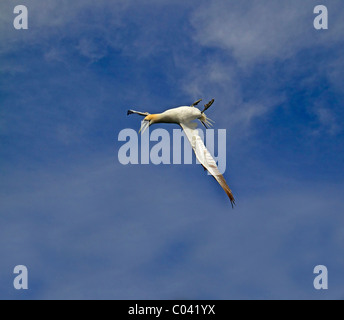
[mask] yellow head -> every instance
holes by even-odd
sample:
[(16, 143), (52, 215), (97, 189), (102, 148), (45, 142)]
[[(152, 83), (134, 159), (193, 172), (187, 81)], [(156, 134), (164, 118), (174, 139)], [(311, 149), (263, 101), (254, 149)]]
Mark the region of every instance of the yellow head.
[(144, 121), (148, 121), (150, 126), (152, 124), (156, 122), (157, 122), (158, 118), (158, 115), (156, 114), (151, 114), (147, 116), (144, 119)]
[(140, 127), (139, 134), (140, 132), (142, 133), (150, 126), (158, 121), (158, 115), (156, 114), (151, 114), (147, 116), (146, 116), (142, 122), (141, 125), (141, 129)]

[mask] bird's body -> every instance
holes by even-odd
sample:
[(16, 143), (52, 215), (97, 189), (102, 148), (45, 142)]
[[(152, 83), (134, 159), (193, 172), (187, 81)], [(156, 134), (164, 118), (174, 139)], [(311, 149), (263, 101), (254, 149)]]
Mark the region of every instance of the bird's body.
[(189, 141), (193, 149), (197, 159), (202, 165), (218, 182), (225, 191), (231, 202), (232, 207), (235, 203), (234, 197), (223, 176), (218, 169), (215, 161), (210, 153), (206, 148), (198, 132), (196, 120), (200, 120), (205, 127), (210, 126), (212, 121), (203, 113), (213, 104), (214, 100), (210, 101), (205, 107), (203, 111), (201, 111), (195, 107), (201, 100), (197, 100), (192, 106), (185, 106), (169, 109), (159, 114), (152, 114), (129, 110), (127, 114), (138, 114), (145, 117), (141, 126), (140, 131), (143, 132), (150, 126), (157, 123), (174, 123), (180, 125)]
[(152, 125), (154, 123), (174, 123), (178, 124), (183, 123), (187, 123), (193, 121), (197, 119), (202, 118), (203, 114), (201, 112), (198, 108), (190, 108), (190, 106), (183, 106), (175, 108), (169, 109), (159, 114), (154, 114), (146, 116), (146, 120), (152, 121)]

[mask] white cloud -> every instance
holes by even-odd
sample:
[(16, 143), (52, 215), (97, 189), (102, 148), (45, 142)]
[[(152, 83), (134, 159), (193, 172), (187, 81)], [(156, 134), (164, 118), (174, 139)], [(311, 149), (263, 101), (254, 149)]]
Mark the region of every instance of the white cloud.
[[(11, 162), (1, 173), (0, 253), (1, 257), (0, 287), (16, 298), (11, 286), (12, 274), (7, 273), (15, 263), (29, 263), (34, 298), (207, 298), (296, 298), (316, 297), (311, 285), (313, 264), (326, 259), (333, 266), (342, 266), (342, 235), (343, 216), (342, 185), (332, 186), (292, 181), (288, 171), (280, 178), (268, 168), (256, 168), (259, 159), (242, 157), (247, 167), (261, 179), (240, 177), (240, 186), (235, 188), (239, 204), (233, 212), (220, 188), (205, 175), (199, 179), (199, 168), (137, 166), (119, 167), (114, 164), (115, 155), (108, 156), (97, 150), (101, 159), (80, 159), (92, 153), (78, 154), (74, 165), (65, 162), (56, 164), (45, 163), (38, 172), (29, 167), (18, 171)], [(40, 48), (47, 63), (68, 62), (71, 48), (91, 61), (106, 56), (108, 46), (133, 57), (141, 51), (148, 56), (163, 52), (173, 55), (175, 64), (161, 66), (171, 78), (171, 86), (179, 97), (181, 89), (190, 98), (217, 99), (208, 115), (216, 121), (216, 127), (229, 127), (235, 139), (248, 132), (255, 122), (289, 99), (270, 84), (279, 77), (267, 79), (276, 60), (290, 59), (301, 50), (321, 44), (325, 46), (338, 45), (339, 12), (331, 12), (330, 25), (331, 31), (312, 38), (312, 2), (290, 2), (293, 6), (270, 1), (234, 2), (201, 3), (201, 7), (195, 6), (192, 21), (195, 42), (189, 41), (192, 30), (186, 29), (184, 42), (175, 47), (163, 48), (175, 27), (171, 21), (165, 36), (167, 10), (158, 0), (145, 2), (142, 7), (131, 1), (27, 1), (31, 19), (29, 33), (13, 33), (10, 10), (14, 2), (2, 0), (0, 14), (1, 23), (6, 22), (6, 28), (0, 30), (0, 52), (7, 52), (21, 45)], [(56, 96), (32, 82), (15, 96), (19, 106), (29, 101), (33, 108), (22, 113), (12, 105), (7, 108), (7, 133), (38, 134), (35, 129), (37, 123), (51, 145), (57, 144), (51, 136), (67, 145), (79, 141), (86, 131), (94, 131), (93, 120), (101, 114), (116, 118), (118, 112), (104, 106), (113, 102), (115, 88), (116, 101), (153, 105), (154, 98), (149, 87), (120, 86), (114, 79), (91, 77), (90, 70), (79, 73), (77, 68), (68, 73), (68, 82), (63, 74), (48, 80)], [(262, 60), (266, 67), (257, 82), (253, 95), (245, 93), (245, 79)], [(335, 112), (320, 105), (314, 112), (326, 130), (333, 131)], [(118, 32), (132, 13), (128, 8), (136, 10), (132, 21), (138, 21), (135, 28), (151, 23), (149, 28), (139, 31), (129, 40), (130, 33)], [(341, 76), (337, 59), (326, 72), (340, 90)], [(150, 12), (158, 7), (166, 16), (148, 20), (143, 9)], [(326, 297), (340, 297), (341, 276)], [(52, 104), (55, 96), (63, 98), (58, 110), (45, 109)], [(62, 41), (70, 36), (73, 41), (66, 51)], [(185, 45), (194, 48), (190, 56), (185, 56)], [(113, 126), (123, 127), (123, 119), (118, 117)], [(41, 125), (40, 112), (51, 122)], [(5, 72), (20, 72), (6, 65)], [(9, 83), (9, 92), (15, 92), (15, 84)], [(254, 197), (247, 192), (249, 188), (256, 188)], [(102, 41), (94, 41), (101, 33)], [(294, 62), (291, 73), (298, 67)], [(79, 91), (69, 90), (74, 85)], [(174, 68), (184, 71), (174, 73)], [(311, 280), (306, 285), (303, 279)]]
[[(123, 167), (115, 164), (112, 159), (103, 154), (98, 158), (90, 159), (55, 170), (43, 169), (32, 172), (26, 170), (6, 172), (1, 181), (1, 193), (2, 213), (0, 218), (2, 229), (0, 235), (2, 245), (0, 249), (1, 259), (0, 277), (2, 296), (16, 298), (16, 293), (11, 286), (11, 268), (16, 263), (27, 264), (30, 274), (31, 297), (35, 299), (180, 299), (212, 298), (219, 299), (257, 298), (278, 299), (294, 298), (299, 299), (316, 298), (316, 293), (312, 286), (313, 268), (317, 263), (325, 263), (330, 268), (343, 266), (341, 234), (343, 204), (341, 196), (342, 185), (330, 186), (291, 182), (285, 186), (281, 184), (272, 191), (263, 191), (241, 197), (236, 208), (232, 210), (225, 196), (217, 196), (218, 188), (205, 189), (214, 182), (205, 178), (187, 181), (190, 188), (185, 185), (185, 174), (176, 168), (164, 166), (152, 167), (131, 166)], [(338, 274), (331, 274), (332, 286), (325, 298), (340, 298), (342, 276)], [(186, 173), (193, 177), (193, 168)], [(198, 185), (203, 180), (204, 188)]]
[(316, 115), (319, 127), (319, 128), (312, 132), (315, 134), (319, 134), (323, 131), (331, 135), (335, 135), (341, 132), (342, 128), (339, 123), (334, 113), (329, 109), (325, 107), (319, 106), (315, 106), (312, 112)]
[[(197, 54), (203, 53), (207, 58), (202, 57), (199, 61), (186, 57), (176, 57), (175, 60), (178, 67), (186, 70), (185, 75), (179, 82), (186, 93), (194, 98), (206, 97), (215, 98), (217, 102), (209, 113), (217, 121), (217, 125), (230, 127), (237, 137), (248, 135), (258, 119), (262, 119), (283, 104), (285, 108), (290, 108), (289, 102), (292, 98), (287, 96), (285, 87), (303, 86), (304, 90), (317, 86), (320, 79), (328, 79), (335, 90), (332, 94), (341, 94), (342, 90), (343, 74), (338, 70), (342, 70), (342, 58), (324, 53), (325, 49), (332, 53), (338, 52), (342, 44), (342, 32), (344, 25), (341, 15), (344, 11), (344, 4), (339, 1), (324, 1), (329, 10), (330, 30), (316, 31), (313, 26), (314, 13), (313, 15), (314, 1), (247, 1), (226, 1), (204, 2), (194, 10), (191, 16), (191, 23), (194, 29), (193, 38), (200, 48)], [(335, 117), (341, 116), (337, 108), (322, 115), (320, 121), (327, 126), (326, 132), (334, 134), (339, 132), (336, 124), (330, 125), (330, 113)], [(312, 51), (321, 49), (324, 59), (320, 61), (312, 56)], [(246, 89), (248, 85), (255, 88), (249, 95)], [(327, 110), (334, 107), (326, 105)]]
[(187, 70), (183, 78), (180, 79), (180, 85), (187, 94), (195, 99), (204, 98), (205, 100), (215, 98), (215, 103), (207, 112), (208, 116), (216, 122), (215, 127), (230, 128), (232, 137), (235, 139), (246, 138), (246, 136), (251, 134), (251, 130), (258, 119), (263, 118), (282, 104), (286, 99), (285, 95), (277, 92), (271, 89), (271, 80), (265, 81), (265, 79), (254, 79), (255, 83), (262, 90), (256, 90), (255, 96), (246, 97), (244, 92), (246, 83), (242, 79), (248, 74), (243, 74), (242, 69), (237, 66), (235, 62), (225, 60), (215, 55), (209, 57), (203, 64), (184, 58), (175, 58), (176, 63), (179, 68)]
[(343, 12), (344, 8), (342, 3), (338, 1), (329, 1), (330, 20), (331, 28), (326, 32), (316, 32), (313, 26), (313, 20), (315, 16), (313, 13), (314, 1), (272, 1), (247, 0), (242, 1), (220, 1), (203, 4), (200, 9), (195, 11), (192, 21), (195, 29), (195, 40), (203, 46), (216, 47), (226, 50), (235, 57), (240, 64), (244, 66), (252, 63), (273, 61), (275, 59), (287, 59), (293, 56), (300, 50), (319, 45), (331, 45), (342, 40), (342, 33), (343, 21), (339, 17), (339, 12)]
[(164, 20), (165, 26), (169, 23), (168, 19), (160, 19), (159, 13), (165, 14), (169, 10), (179, 8), (183, 9), (189, 5), (182, 1), (164, 1), (148, 0), (140, 2), (129, 0), (118, 0), (112, 1), (100, 0), (96, 2), (89, 0), (76, 1), (56, 0), (25, 0), (21, 2), (29, 8), (29, 30), (24, 33), (14, 29), (12, 23), (13, 17), (13, 3), (9, 0), (3, 0), (0, 4), (0, 21), (6, 27), (0, 30), (0, 49), (6, 53), (24, 43), (28, 46), (38, 46), (49, 51), (53, 45), (60, 46), (61, 41), (70, 38), (79, 40), (77, 47), (82, 55), (93, 60), (106, 55), (106, 46), (121, 51), (127, 55), (139, 58), (148, 56), (164, 49), (161, 39), (164, 35), (159, 25)]

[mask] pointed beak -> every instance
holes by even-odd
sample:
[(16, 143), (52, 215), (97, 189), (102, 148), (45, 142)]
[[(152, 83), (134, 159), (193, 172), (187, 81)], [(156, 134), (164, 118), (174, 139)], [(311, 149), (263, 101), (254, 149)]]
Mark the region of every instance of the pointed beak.
[(143, 134), (150, 125), (150, 121), (143, 120), (141, 123), (141, 127), (139, 131), (139, 133)]

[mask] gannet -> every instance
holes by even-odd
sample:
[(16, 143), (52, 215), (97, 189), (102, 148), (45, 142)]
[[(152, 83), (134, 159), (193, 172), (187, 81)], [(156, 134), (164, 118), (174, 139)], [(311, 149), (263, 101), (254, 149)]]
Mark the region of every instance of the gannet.
[(206, 116), (204, 112), (214, 103), (214, 99), (205, 105), (202, 111), (195, 106), (203, 99), (199, 99), (190, 106), (185, 106), (169, 109), (159, 114), (151, 114), (147, 112), (141, 112), (133, 110), (128, 110), (127, 115), (133, 114), (137, 114), (145, 117), (142, 122), (139, 132), (143, 133), (145, 130), (153, 124), (160, 123), (172, 123), (180, 125), (192, 147), (197, 159), (202, 165), (217, 181), (224, 190), (229, 198), (233, 208), (235, 204), (235, 200), (231, 190), (219, 170), (214, 159), (205, 146), (202, 139), (198, 133), (196, 120), (198, 120), (207, 128), (211, 126), (213, 121)]

